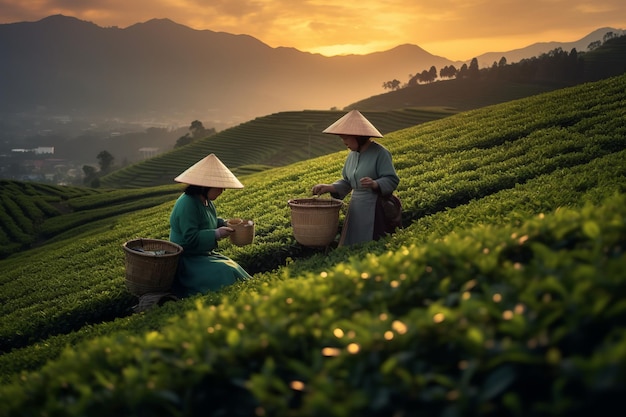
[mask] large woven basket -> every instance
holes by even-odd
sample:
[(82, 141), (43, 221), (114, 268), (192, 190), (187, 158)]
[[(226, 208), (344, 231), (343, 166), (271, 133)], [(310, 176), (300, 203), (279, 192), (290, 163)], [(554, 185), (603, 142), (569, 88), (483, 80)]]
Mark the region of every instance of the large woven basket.
[(226, 225), (234, 229), (234, 233), (229, 236), (230, 240), (234, 245), (239, 246), (244, 246), (252, 243), (254, 238), (255, 231), (254, 226), (254, 222), (251, 220), (246, 220), (239, 218), (235, 218), (227, 220)]
[(321, 198), (302, 198), (289, 200), (288, 204), (291, 209), (291, 222), (295, 239), (303, 246), (314, 247), (324, 247), (329, 245), (334, 239), (338, 231), (339, 217), (339, 213), (342, 206), (342, 201), (334, 198), (329, 199)]
[(163, 292), (169, 292), (176, 273), (179, 257), (184, 249), (179, 245), (165, 240), (151, 239), (141, 239), (128, 240), (123, 246), (125, 253), (126, 281), (126, 286), (130, 293), (138, 297), (148, 293)]

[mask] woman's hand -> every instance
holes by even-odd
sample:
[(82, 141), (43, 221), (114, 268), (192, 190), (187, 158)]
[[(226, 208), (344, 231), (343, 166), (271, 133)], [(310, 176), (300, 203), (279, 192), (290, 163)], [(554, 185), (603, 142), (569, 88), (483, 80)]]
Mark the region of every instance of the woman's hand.
[(359, 180), (360, 182), (360, 186), (363, 188), (369, 188), (373, 190), (377, 190), (378, 188), (378, 184), (376, 181), (369, 177), (364, 177)]
[(215, 235), (217, 240), (219, 240), (225, 237), (230, 236), (234, 231), (235, 230), (229, 227), (223, 226), (215, 230)]
[(316, 195), (320, 195), (326, 193), (333, 192), (335, 188), (331, 185), (325, 184), (318, 184), (312, 187), (312, 194)]

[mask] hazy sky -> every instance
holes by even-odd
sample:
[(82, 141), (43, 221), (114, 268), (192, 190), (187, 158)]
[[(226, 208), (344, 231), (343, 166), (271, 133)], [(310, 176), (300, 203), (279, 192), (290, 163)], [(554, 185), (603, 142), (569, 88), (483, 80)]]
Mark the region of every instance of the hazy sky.
[(626, 0), (587, 1), (569, 0), (361, 0), (354, 1), (320, 0), (0, 0), (0, 23), (35, 21), (54, 14), (61, 14), (92, 22), (100, 26), (116, 26), (123, 28), (155, 18), (167, 18), (191, 28), (250, 35), (273, 47), (284, 46), (326, 55), (361, 54), (387, 50), (399, 45), (409, 43), (420, 46), (430, 53), (454, 60), (467, 60), (487, 52), (500, 52), (524, 47), (536, 42), (574, 42), (601, 27), (626, 28)]

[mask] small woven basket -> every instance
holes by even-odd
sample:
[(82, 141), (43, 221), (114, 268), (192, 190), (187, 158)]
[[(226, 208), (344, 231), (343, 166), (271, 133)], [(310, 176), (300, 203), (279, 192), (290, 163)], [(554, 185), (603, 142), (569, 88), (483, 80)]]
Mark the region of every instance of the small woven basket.
[(329, 245), (334, 239), (338, 231), (339, 217), (339, 213), (342, 206), (342, 201), (334, 198), (328, 199), (312, 198), (289, 199), (288, 204), (291, 209), (291, 222), (295, 239), (303, 246), (314, 247), (324, 247)]
[(227, 220), (226, 225), (234, 229), (234, 233), (229, 236), (230, 240), (234, 245), (239, 246), (243, 246), (251, 244), (253, 241), (255, 233), (254, 222), (251, 220), (246, 220), (239, 218), (235, 218)]
[(124, 243), (126, 276), (125, 280), (126, 286), (130, 293), (139, 297), (147, 293), (164, 292), (170, 291), (172, 283), (176, 273), (179, 257), (183, 250), (181, 246), (169, 241), (154, 239), (134, 239)]

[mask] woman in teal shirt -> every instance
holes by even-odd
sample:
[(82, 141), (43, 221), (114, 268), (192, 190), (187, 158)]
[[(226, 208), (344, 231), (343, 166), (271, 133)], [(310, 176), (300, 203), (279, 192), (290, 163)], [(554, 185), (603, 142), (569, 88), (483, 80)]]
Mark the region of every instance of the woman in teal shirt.
[(343, 199), (352, 192), (339, 243), (340, 246), (358, 244), (378, 239), (390, 233), (379, 197), (391, 195), (399, 184), (399, 178), (396, 173), (391, 154), (386, 148), (371, 139), (373, 137), (382, 137), (382, 134), (357, 110), (352, 110), (322, 132), (338, 135), (346, 146), (350, 150), (342, 170), (342, 177), (331, 184), (317, 184), (312, 189), (313, 194), (317, 195), (329, 192), (333, 198)]
[(225, 225), (225, 220), (217, 216), (214, 202), (226, 188), (238, 189), (244, 187), (230, 170), (213, 154), (211, 154), (188, 169), (174, 180), (188, 185), (183, 194), (178, 198), (170, 215), (170, 241), (179, 244), (183, 248), (172, 290), (177, 295), (181, 297), (218, 290), (239, 280), (251, 278), (249, 274), (233, 260), (217, 252), (218, 241), (230, 235), (234, 230)]

